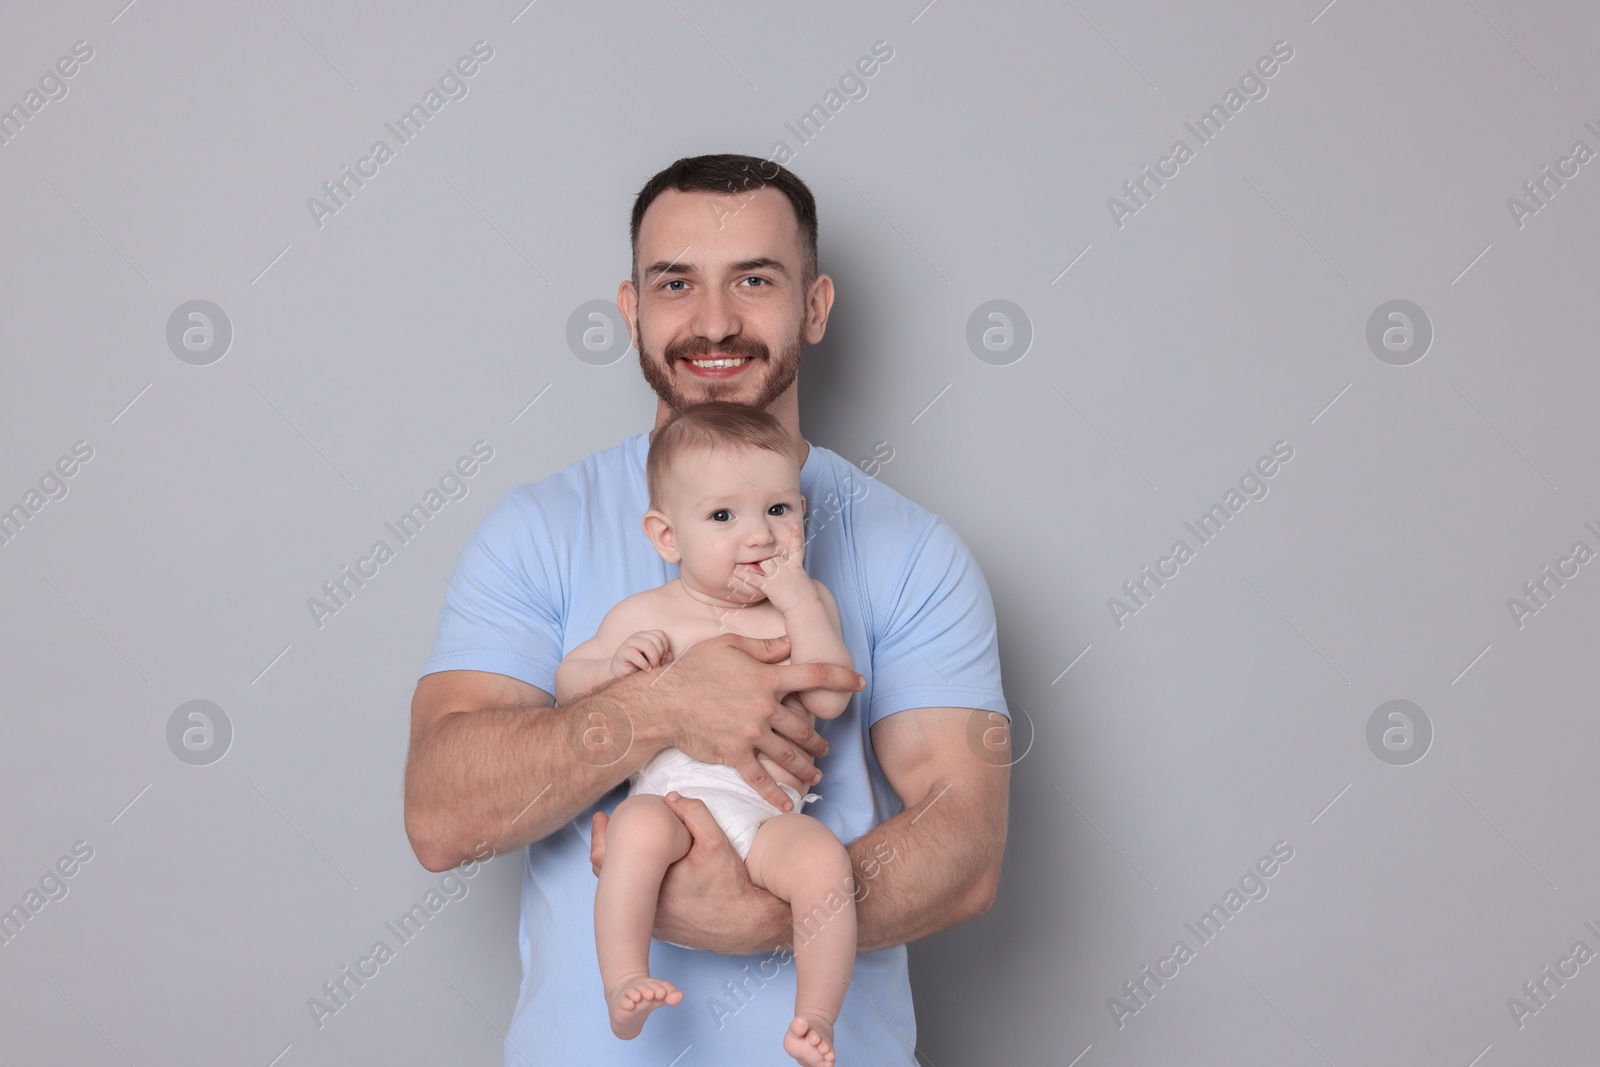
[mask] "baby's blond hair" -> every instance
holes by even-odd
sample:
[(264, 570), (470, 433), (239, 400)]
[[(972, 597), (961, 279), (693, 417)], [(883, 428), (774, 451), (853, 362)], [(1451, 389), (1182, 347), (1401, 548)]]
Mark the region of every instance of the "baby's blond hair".
[(687, 452), (697, 449), (744, 448), (764, 449), (798, 460), (793, 442), (775, 417), (761, 409), (726, 401), (707, 401), (684, 408), (656, 431), (650, 442), (646, 471), (650, 508), (661, 510), (666, 476), (674, 461)]

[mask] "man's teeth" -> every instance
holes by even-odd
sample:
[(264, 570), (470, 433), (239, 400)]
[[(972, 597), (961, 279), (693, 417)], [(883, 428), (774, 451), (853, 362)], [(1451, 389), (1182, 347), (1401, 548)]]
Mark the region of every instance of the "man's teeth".
[(751, 357), (736, 357), (734, 358), (697, 359), (689, 360), (696, 366), (709, 369), (738, 366)]

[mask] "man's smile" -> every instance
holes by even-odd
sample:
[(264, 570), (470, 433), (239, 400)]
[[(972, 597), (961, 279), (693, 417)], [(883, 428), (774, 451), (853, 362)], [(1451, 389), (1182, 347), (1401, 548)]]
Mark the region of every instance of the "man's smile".
[(748, 363), (753, 361), (753, 357), (745, 356), (708, 356), (704, 357), (687, 357), (680, 360), (691, 368), (691, 372), (698, 376), (723, 378), (735, 375)]

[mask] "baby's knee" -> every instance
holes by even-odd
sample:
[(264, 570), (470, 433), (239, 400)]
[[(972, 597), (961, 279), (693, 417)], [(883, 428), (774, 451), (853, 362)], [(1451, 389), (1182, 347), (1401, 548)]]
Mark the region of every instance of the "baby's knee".
[(663, 797), (652, 794), (633, 794), (621, 801), (613, 811), (607, 824), (606, 835), (608, 840), (640, 838), (653, 840), (661, 837), (664, 829), (670, 829), (671, 824), (679, 823), (678, 817), (670, 808)]
[(847, 848), (827, 826), (814, 818), (804, 814), (787, 814), (779, 817), (806, 820), (797, 836), (795, 847), (800, 869), (817, 881), (826, 881), (840, 885), (852, 871), (852, 864)]

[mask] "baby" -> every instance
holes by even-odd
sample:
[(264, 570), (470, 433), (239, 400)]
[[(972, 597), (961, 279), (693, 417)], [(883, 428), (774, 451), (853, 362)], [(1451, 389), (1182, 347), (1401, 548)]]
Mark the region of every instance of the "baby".
[[(654, 433), (647, 462), (650, 508), (643, 518), (644, 531), (663, 559), (680, 567), (679, 578), (626, 598), (607, 613), (596, 634), (566, 655), (554, 676), (557, 704), (626, 673), (663, 668), (692, 645), (727, 631), (758, 638), (788, 635), (792, 662), (829, 662), (853, 667), (831, 592), (803, 570), (805, 504), (794, 446), (775, 418), (760, 410), (724, 401), (691, 406)], [(758, 760), (789, 797), (794, 810), (782, 813), (729, 766), (707, 764), (667, 747), (630, 776), (631, 791), (610, 816), (595, 905), (595, 932), (599, 966), (613, 1032), (622, 1039), (637, 1037), (650, 1011), (684, 999), (677, 986), (648, 972), (649, 950), (660, 886), (668, 867), (689, 852), (692, 836), (663, 798), (669, 792), (702, 799), (747, 867), (750, 880), (791, 904), (797, 986), (795, 1016), (783, 1038), (785, 1051), (806, 1067), (833, 1067), (833, 1030), (852, 972), (857, 941), (851, 861), (844, 846), (822, 822), (800, 811), (806, 801), (821, 799), (791, 772), (758, 752)], [(851, 693), (817, 689), (784, 700), (812, 718), (842, 715)], [(847, 900), (840, 912), (816, 911), (828, 896)]]

